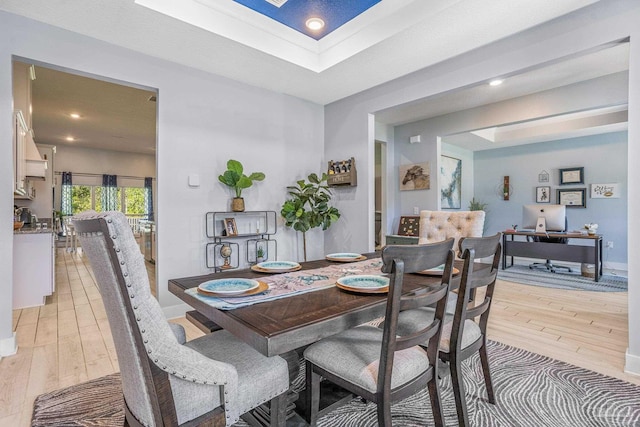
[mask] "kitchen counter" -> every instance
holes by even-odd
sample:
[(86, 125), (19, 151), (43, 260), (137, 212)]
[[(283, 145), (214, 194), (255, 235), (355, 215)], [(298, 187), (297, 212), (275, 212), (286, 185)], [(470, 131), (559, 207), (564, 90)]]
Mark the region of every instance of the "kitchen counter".
[(51, 228), (43, 229), (39, 229), (28, 227), (22, 227), (22, 228), (18, 230), (14, 230), (14, 235), (23, 234), (40, 234), (53, 233), (53, 231)]

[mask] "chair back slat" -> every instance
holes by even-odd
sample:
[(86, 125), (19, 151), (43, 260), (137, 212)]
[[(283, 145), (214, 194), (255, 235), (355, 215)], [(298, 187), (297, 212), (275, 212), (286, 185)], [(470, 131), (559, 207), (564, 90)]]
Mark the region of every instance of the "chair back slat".
[[(383, 267), (382, 271), (390, 274), (389, 291), (386, 308), (378, 378), (378, 393), (384, 393), (385, 384), (390, 384), (394, 357), (395, 352), (428, 341), (427, 352), (431, 366), (437, 366), (438, 360), (438, 350), (446, 304), (447, 297), (453, 270), (454, 253), (452, 249), (454, 240), (449, 239), (445, 241), (423, 245), (394, 245), (386, 246), (382, 252)], [(433, 321), (424, 328), (408, 337), (397, 337), (398, 315), (403, 304), (407, 305), (412, 298), (416, 302), (431, 304), (435, 303), (436, 309)], [(404, 273), (412, 273), (444, 265), (442, 280), (440, 284), (427, 287), (416, 295), (406, 295), (402, 298)]]
[(491, 300), (490, 298), (485, 298), (483, 302), (479, 304), (474, 307), (470, 308), (467, 309), (465, 317), (467, 319), (473, 319), (481, 315), (487, 311), (490, 308)]
[(472, 289), (475, 289), (480, 287), (484, 287), (494, 283), (497, 277), (498, 269), (496, 268), (491, 270), (487, 269), (474, 273), (468, 286)]

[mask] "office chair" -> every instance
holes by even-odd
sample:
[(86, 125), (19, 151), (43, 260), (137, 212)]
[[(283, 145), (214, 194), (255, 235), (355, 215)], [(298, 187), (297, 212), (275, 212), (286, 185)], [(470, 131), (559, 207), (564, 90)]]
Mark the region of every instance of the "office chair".
[[(572, 270), (569, 266), (559, 265), (553, 264), (551, 260), (547, 259), (544, 263), (540, 262), (536, 262), (529, 265), (529, 269), (539, 268), (543, 268), (555, 274), (556, 269), (565, 269), (569, 272), (572, 272)], [(551, 243), (564, 244), (568, 244), (568, 238), (562, 237), (529, 236), (527, 236), (527, 241), (540, 242)], [(566, 232), (568, 228), (568, 221), (565, 216), (565, 221), (564, 232)]]

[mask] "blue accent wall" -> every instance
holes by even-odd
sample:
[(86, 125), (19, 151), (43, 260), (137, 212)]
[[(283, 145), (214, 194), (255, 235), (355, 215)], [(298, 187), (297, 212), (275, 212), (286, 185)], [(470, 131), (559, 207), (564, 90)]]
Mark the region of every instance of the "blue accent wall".
[[(569, 230), (580, 229), (585, 223), (594, 222), (599, 224), (598, 233), (604, 235), (603, 242), (612, 241), (615, 246), (611, 249), (604, 249), (605, 266), (609, 263), (627, 264), (627, 132), (617, 132), (605, 134), (474, 152), (474, 197), (478, 200), (488, 203), (487, 224), (486, 234), (491, 234), (522, 222), (522, 206), (526, 204), (535, 204), (535, 191), (537, 186), (547, 185), (551, 187), (551, 203), (557, 203), (557, 188), (583, 188), (587, 190), (586, 208), (567, 208)], [(594, 183), (620, 183), (621, 197), (613, 199), (590, 199), (590, 185)], [(581, 185), (559, 185), (559, 168), (584, 167), (585, 183)], [(499, 192), (504, 175), (509, 175), (513, 189), (509, 202), (501, 199)], [(550, 183), (538, 183), (538, 176), (545, 169), (550, 175)]]

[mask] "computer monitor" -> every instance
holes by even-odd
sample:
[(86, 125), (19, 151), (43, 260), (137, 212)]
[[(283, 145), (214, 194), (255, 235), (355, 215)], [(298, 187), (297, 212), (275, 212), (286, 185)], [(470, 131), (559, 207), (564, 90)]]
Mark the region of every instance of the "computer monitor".
[[(566, 219), (566, 209), (565, 205), (523, 205), (523, 220), (522, 227), (525, 229), (533, 229), (539, 232), (554, 231), (565, 231)], [(540, 221), (538, 220), (544, 217), (544, 221)]]

